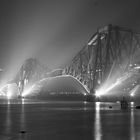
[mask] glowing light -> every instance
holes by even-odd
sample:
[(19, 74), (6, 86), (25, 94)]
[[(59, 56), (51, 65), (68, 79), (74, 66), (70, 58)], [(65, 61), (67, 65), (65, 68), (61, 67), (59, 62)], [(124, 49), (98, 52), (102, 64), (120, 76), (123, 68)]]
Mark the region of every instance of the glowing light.
[(96, 102), (95, 105), (96, 103), (96, 110), (100, 110), (100, 102)]
[(84, 101), (84, 104), (87, 104), (87, 101)]
[(34, 93), (34, 94), (39, 92), (41, 87), (40, 85), (35, 83), (36, 84), (32, 84), (34, 85), (28, 87), (25, 89), (24, 90), (22, 94), (22, 97), (24, 97), (33, 93)]
[(132, 93), (129, 95), (132, 97), (135, 95)]
[(84, 93), (84, 96), (86, 96), (86, 93)]
[(22, 98), (22, 104), (24, 104), (24, 98)]
[(5, 85), (1, 87), (0, 90), (0, 95), (2, 95), (6, 96), (5, 89), (6, 91), (7, 85)]
[(130, 102), (132, 108), (134, 106), (134, 102)]
[(12, 93), (10, 85), (8, 83), (7, 88), (7, 98), (10, 99), (12, 95)]
[(134, 67), (134, 69), (140, 69), (140, 66), (136, 66), (138, 67)]
[(9, 84), (7, 84), (5, 85), (0, 88), (0, 94), (6, 96), (9, 100), (11, 98), (12, 94), (11, 85)]
[[(125, 75), (117, 79), (115, 83), (114, 83), (109, 86), (103, 86), (96, 90), (95, 95), (95, 96), (100, 97), (102, 95), (106, 94), (113, 89), (118, 86), (122, 84), (122, 82), (129, 78), (129, 76), (130, 78), (132, 74), (125, 74)], [(105, 85), (109, 85), (110, 84), (106, 84), (110, 82), (108, 80)]]
[(34, 85), (24, 90), (23, 94), (22, 92), (22, 97), (24, 97), (32, 93), (34, 89), (35, 86)]
[(107, 88), (100, 88), (98, 91), (97, 89), (95, 94), (98, 98), (99, 97), (104, 94), (105, 94), (111, 90), (118, 85), (121, 84), (121, 81), (117, 80), (117, 82), (116, 82), (109, 87)]
[(135, 86), (130, 92), (130, 96), (133, 97), (138, 89), (139, 87), (139, 85)]

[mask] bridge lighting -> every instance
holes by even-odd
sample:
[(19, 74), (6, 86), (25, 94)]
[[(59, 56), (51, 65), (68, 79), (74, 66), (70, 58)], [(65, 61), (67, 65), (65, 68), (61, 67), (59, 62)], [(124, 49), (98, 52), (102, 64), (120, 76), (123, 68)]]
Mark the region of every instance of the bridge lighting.
[(24, 97), (32, 93), (34, 89), (35, 85), (32, 86), (24, 90), (23, 94), (22, 92), (22, 97)]
[(135, 94), (139, 87), (139, 85), (135, 86), (130, 92), (130, 96), (133, 97), (134, 97)]
[(140, 69), (140, 66), (136, 66), (138, 67), (134, 67), (134, 69)]
[(95, 91), (95, 95), (98, 99), (101, 95), (104, 95), (106, 93), (104, 88), (101, 88)]
[(131, 107), (134, 107), (134, 102), (130, 102)]
[(11, 88), (10, 90), (10, 85), (8, 83), (7, 88), (7, 98), (10, 99), (12, 95)]
[(85, 96), (88, 94), (84, 93), (84, 97)]
[(116, 82), (110, 86), (108, 87), (101, 87), (100, 89), (96, 90), (95, 95), (96, 97), (100, 97), (100, 96), (105, 94), (112, 90), (114, 88), (122, 82), (118, 81)]
[(4, 85), (4, 86), (0, 88), (0, 94), (3, 95), (9, 99), (13, 96), (12, 95), (13, 90), (10, 84), (8, 84)]
[(132, 93), (129, 95), (132, 97), (135, 95)]

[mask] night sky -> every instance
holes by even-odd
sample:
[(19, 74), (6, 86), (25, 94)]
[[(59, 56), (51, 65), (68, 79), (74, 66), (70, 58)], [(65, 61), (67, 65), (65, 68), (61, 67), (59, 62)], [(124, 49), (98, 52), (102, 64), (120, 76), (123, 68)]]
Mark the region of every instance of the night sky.
[(9, 73), (16, 72), (22, 64), (24, 60), (31, 57), (36, 58), (42, 63), (47, 66), (51, 68), (58, 68), (58, 67), (68, 63), (82, 47), (86, 44), (89, 39), (94, 33), (98, 27), (101, 27), (111, 23), (112, 24), (118, 25), (131, 28), (140, 31), (140, 4), (139, 0), (43, 0), (0, 0), (0, 68)]

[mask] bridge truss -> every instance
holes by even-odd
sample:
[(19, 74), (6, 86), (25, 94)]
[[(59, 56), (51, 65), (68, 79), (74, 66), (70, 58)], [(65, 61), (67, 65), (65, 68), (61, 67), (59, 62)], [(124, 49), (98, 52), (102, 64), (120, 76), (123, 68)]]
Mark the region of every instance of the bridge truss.
[[(102, 28), (99, 28), (97, 31), (91, 38), (88, 42), (82, 49), (72, 60), (70, 64), (65, 68), (63, 73), (67, 75), (71, 75), (75, 77), (82, 83), (87, 86), (91, 94), (94, 94), (96, 88), (100, 87), (103, 83), (116, 75), (114, 79), (115, 81), (117, 77), (118, 77), (127, 75), (133, 72), (138, 74), (139, 72), (140, 60), (139, 54), (140, 56), (140, 34), (137, 33), (129, 29), (124, 28), (117, 26), (109, 25)], [(129, 76), (129, 79), (133, 79), (132, 77), (130, 78)], [(135, 83), (139, 83), (137, 82), (135, 81)]]
[(30, 59), (25, 60), (24, 64), (21, 67), (17, 75), (16, 74), (15, 82), (17, 85), (19, 89), (19, 96), (22, 96), (22, 94), (25, 88), (31, 85), (37, 81), (39, 81), (39, 80), (44, 78), (45, 77), (47, 72), (48, 72), (48, 68), (39, 63), (36, 59), (32, 58), (28, 58)]

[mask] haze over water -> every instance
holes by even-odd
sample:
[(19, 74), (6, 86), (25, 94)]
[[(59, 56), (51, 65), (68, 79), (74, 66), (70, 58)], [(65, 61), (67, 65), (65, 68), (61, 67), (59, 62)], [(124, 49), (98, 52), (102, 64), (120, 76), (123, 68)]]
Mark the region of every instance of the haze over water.
[[(33, 102), (24, 101), (23, 104), (19, 103), (15, 103), (9, 104), (6, 103), (0, 104), (0, 117), (1, 115), (0, 124), (1, 124), (0, 131), (0, 140), (31, 140), (67, 140), (113, 140), (136, 140), (140, 138), (139, 132), (140, 128), (140, 121), (139, 114), (140, 116), (140, 111), (135, 109), (133, 103), (128, 110), (121, 110), (119, 103), (102, 103), (98, 102), (94, 103), (80, 102), (41, 102), (39, 101)], [(111, 110), (108, 106), (112, 106)]]

